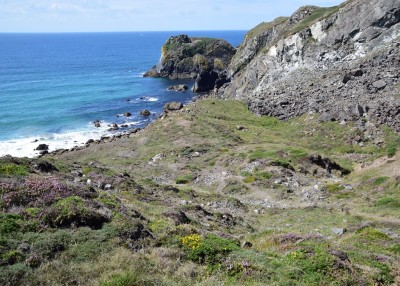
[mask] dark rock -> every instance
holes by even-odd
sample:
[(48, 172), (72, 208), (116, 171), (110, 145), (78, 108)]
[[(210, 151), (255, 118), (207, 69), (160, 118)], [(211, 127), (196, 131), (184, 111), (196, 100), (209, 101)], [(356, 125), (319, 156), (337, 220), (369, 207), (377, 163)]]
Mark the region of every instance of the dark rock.
[(129, 112), (125, 112), (123, 115), (126, 117), (130, 117), (133, 115)]
[(40, 151), (47, 151), (49, 149), (49, 145), (45, 144), (39, 144), (35, 149), (35, 150)]
[(100, 128), (101, 126), (101, 122), (98, 120), (94, 121), (93, 123), (96, 128)]
[(135, 241), (143, 239), (149, 237), (153, 237), (153, 235), (147, 230), (145, 228), (142, 223), (141, 223), (138, 222), (131, 226), (130, 226), (129, 230), (127, 230), (121, 233), (121, 237), (125, 238), (126, 239), (130, 239)]
[(254, 245), (252, 243), (248, 241), (244, 241), (241, 245), (242, 248), (250, 248)]
[(58, 171), (57, 167), (54, 166), (54, 165), (47, 161), (41, 161), (37, 163), (36, 168), (38, 170), (41, 172), (49, 173), (51, 172)]
[(119, 130), (119, 128), (117, 124), (115, 123), (113, 123), (109, 125), (111, 127), (107, 130), (110, 131), (114, 131)]
[(169, 86), (168, 89), (170, 91), (185, 92), (187, 89), (188, 91), (188, 86), (185, 84), (178, 84), (180, 85)]
[(174, 222), (176, 226), (183, 224), (189, 224), (191, 221), (183, 211), (179, 211), (177, 212), (168, 212), (164, 214), (167, 217), (171, 218)]
[(175, 111), (179, 110), (183, 108), (183, 103), (179, 102), (174, 102), (176, 101), (168, 103), (164, 106), (164, 109), (166, 112), (171, 111)]
[(310, 163), (314, 164), (324, 169), (329, 173), (331, 173), (333, 169), (334, 170), (340, 171), (342, 175), (346, 175), (350, 173), (350, 171), (349, 170), (342, 167), (340, 165), (333, 161), (328, 158), (322, 158), (322, 156), (320, 155), (310, 155), (306, 158), (308, 159)]
[(67, 216), (64, 212), (66, 211), (61, 208), (53, 206), (46, 210), (45, 221), (52, 227), (56, 227), (87, 226), (93, 229), (100, 229), (104, 223), (110, 222), (112, 217), (112, 213), (109, 209), (105, 208), (94, 208), (90, 206), (78, 206), (77, 203), (71, 202)]
[(89, 139), (86, 143), (86, 144), (90, 144), (96, 142), (92, 139)]
[(360, 69), (356, 69), (351, 71), (351, 75), (355, 77), (359, 77), (363, 75), (363, 71)]
[(195, 83), (192, 89), (193, 92), (196, 93), (204, 92), (208, 91), (213, 90), (216, 84), (216, 82), (219, 77), (218, 73), (214, 71), (205, 71), (203, 70), (197, 75)]
[(140, 113), (140, 115), (144, 116), (148, 116), (152, 114), (151, 113), (149, 110), (142, 110)]
[(357, 118), (362, 116), (364, 115), (364, 111), (363, 107), (358, 104), (356, 104), (351, 110), (352, 114), (357, 117)]
[(352, 79), (352, 75), (351, 74), (347, 74), (343, 77), (342, 82), (345, 84), (351, 80)]

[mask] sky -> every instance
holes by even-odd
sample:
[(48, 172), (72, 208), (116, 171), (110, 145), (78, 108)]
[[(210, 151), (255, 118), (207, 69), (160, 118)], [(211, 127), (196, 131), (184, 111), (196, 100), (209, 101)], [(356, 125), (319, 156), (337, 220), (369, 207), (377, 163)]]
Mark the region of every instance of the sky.
[(100, 32), (123, 31), (185, 31), (208, 30), (248, 30), (262, 22), (270, 21), (279, 16), (289, 16), (298, 8), (303, 5), (332, 6), (339, 4), (345, 0), (171, 0), (57, 0), (0, 0), (0, 32)]

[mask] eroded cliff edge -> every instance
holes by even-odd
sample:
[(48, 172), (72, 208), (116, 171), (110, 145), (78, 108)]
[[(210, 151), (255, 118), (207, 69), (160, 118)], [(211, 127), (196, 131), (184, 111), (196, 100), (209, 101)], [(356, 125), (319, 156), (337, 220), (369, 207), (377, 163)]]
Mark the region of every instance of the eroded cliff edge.
[(327, 8), (308, 6), (300, 8), (289, 18), (281, 17), (270, 23), (263, 23), (248, 32), (244, 41), (233, 58), (228, 68), (228, 76), (232, 82), (228, 86), (218, 90), (217, 94), (222, 97), (235, 98), (245, 100), (251, 110), (259, 114), (275, 116), (281, 119), (286, 119), (310, 112), (318, 113), (321, 121), (346, 121), (363, 118), (375, 124), (386, 124), (398, 132), (400, 131), (400, 103), (399, 80), (400, 54), (400, 3), (395, 0), (352, 0), (335, 7)]

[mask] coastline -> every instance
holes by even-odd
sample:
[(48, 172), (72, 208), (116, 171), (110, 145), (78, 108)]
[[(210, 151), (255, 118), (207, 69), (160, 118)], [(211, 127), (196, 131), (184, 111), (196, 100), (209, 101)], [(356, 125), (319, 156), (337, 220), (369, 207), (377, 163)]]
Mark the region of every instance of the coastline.
[[(129, 138), (132, 134), (136, 134), (141, 130), (146, 128), (151, 124), (164, 117), (170, 111), (166, 112), (163, 106), (163, 110), (154, 112), (149, 116), (143, 116), (143, 120), (134, 122), (130, 124), (117, 124), (117, 130), (112, 130), (116, 123), (101, 121), (101, 127), (96, 128), (93, 122), (88, 123), (86, 129), (80, 130), (76, 130), (58, 134), (49, 134), (46, 136), (31, 136), (23, 138), (0, 141), (0, 157), (11, 156), (21, 158), (40, 158), (47, 155), (60, 155), (69, 152), (85, 149), (94, 144), (100, 144), (115, 141), (122, 138)], [(182, 102), (184, 107), (204, 97), (204, 95), (194, 93), (191, 100)], [(42, 143), (48, 146), (48, 150), (36, 150)], [(172, 80), (170, 82), (176, 82)], [(3, 150), (8, 150), (7, 152)]]

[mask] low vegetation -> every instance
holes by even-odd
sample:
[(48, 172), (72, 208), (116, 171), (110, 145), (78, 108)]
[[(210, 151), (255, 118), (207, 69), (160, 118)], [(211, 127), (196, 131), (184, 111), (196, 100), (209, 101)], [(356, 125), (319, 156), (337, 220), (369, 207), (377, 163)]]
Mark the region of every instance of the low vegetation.
[(398, 148), (398, 135), (386, 130), (383, 146), (377, 146), (367, 140), (363, 146), (352, 144), (350, 139), (359, 131), (352, 124), (340, 125), (334, 122), (320, 123), (310, 114), (283, 123), (274, 118), (254, 116), (242, 102), (213, 99), (202, 99), (155, 122), (134, 136), (107, 143), (95, 144), (84, 150), (29, 160), (0, 158), (0, 285), (346, 285), (394, 285), (399, 282), (400, 189), (398, 149), (388, 158), (387, 149), (394, 144)]

